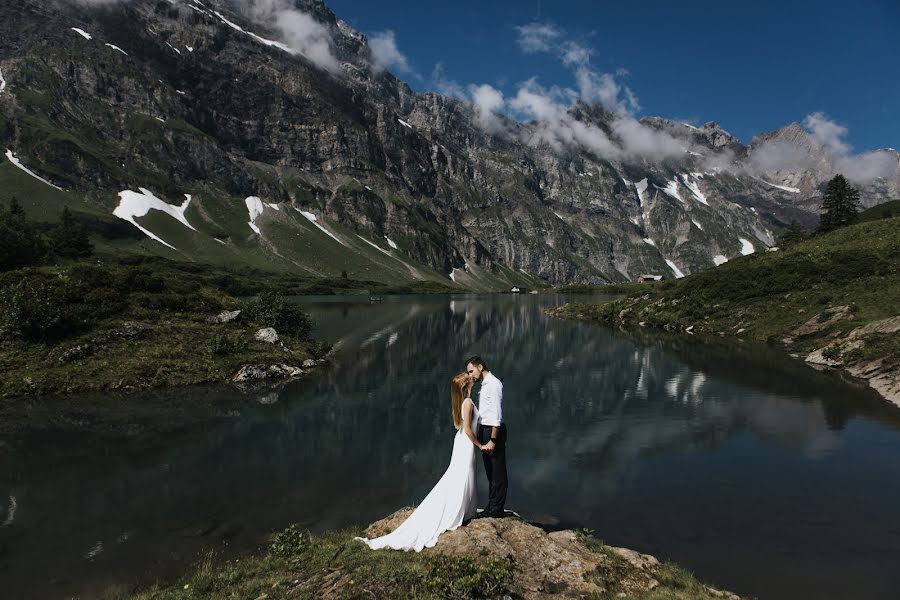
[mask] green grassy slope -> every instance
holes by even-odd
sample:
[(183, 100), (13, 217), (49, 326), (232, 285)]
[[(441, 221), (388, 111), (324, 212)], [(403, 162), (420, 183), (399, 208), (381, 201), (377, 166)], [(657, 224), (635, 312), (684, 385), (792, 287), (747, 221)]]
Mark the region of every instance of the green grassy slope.
[[(797, 343), (796, 350), (808, 350), (825, 338), (840, 336), (861, 325), (900, 314), (900, 219), (894, 218), (860, 223), (810, 239), (776, 252), (759, 253), (733, 260), (719, 267), (678, 280), (632, 288), (627, 298), (612, 303), (569, 305), (561, 314), (605, 322), (680, 330), (693, 327), (692, 332), (737, 334), (759, 340), (780, 341), (801, 325), (814, 318), (823, 323), (829, 320), (829, 315), (845, 306), (851, 317), (830, 323), (814, 336)], [(893, 349), (892, 360), (900, 359)]]

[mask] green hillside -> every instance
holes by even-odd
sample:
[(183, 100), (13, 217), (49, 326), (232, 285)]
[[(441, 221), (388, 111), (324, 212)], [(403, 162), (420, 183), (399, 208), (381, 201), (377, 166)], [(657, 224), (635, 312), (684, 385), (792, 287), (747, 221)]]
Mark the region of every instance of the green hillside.
[(704, 334), (733, 335), (748, 339), (785, 344), (793, 352), (804, 353), (825, 347), (833, 350), (834, 366), (847, 366), (859, 361), (881, 359), (884, 369), (895, 368), (900, 362), (900, 337), (892, 332), (864, 335), (852, 344), (847, 343), (847, 335), (856, 328), (900, 316), (900, 217), (863, 222), (811, 238), (782, 250), (754, 254), (731, 261), (719, 267), (678, 280), (632, 287), (624, 299), (602, 304), (571, 304), (558, 311), (558, 315), (593, 321)]

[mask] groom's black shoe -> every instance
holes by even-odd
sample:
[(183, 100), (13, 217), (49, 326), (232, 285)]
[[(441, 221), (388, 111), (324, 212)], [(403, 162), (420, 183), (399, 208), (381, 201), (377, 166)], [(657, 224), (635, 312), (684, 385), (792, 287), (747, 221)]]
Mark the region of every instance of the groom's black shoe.
[(501, 510), (485, 510), (478, 514), (480, 518), (502, 518), (505, 516), (505, 512)]

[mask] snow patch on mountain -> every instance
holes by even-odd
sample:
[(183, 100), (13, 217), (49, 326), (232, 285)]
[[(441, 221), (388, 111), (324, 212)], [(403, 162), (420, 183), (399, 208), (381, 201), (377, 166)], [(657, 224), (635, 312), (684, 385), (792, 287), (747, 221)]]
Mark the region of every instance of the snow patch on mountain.
[(643, 241), (648, 245), (656, 247), (656, 245), (655, 243), (652, 239), (648, 238), (643, 238)]
[(245, 198), (245, 203), (248, 210), (250, 220), (249, 220), (248, 224), (253, 231), (259, 235), (262, 235), (260, 229), (256, 223), (256, 219), (263, 213), (264, 205), (260, 198), (255, 196)]
[(686, 204), (685, 200), (683, 199), (678, 190), (678, 183), (677, 179), (673, 179), (667, 183), (666, 187), (662, 188), (658, 186), (654, 186), (668, 195), (684, 204)]
[(83, 37), (87, 40), (91, 40), (93, 36), (82, 29), (76, 27), (72, 27), (71, 30), (77, 33)]
[(385, 236), (385, 238), (384, 238), (390, 247), (394, 249), (399, 249), (397, 244), (390, 239), (389, 237)]
[(402, 119), (399, 119), (398, 117), (398, 122), (403, 126), (409, 129), (413, 129), (412, 125)]
[(665, 261), (667, 265), (668, 265), (678, 279), (685, 277), (684, 273), (682, 272), (672, 260), (666, 258)]
[(118, 206), (113, 211), (113, 215), (131, 223), (151, 238), (173, 249), (177, 249), (144, 227), (137, 223), (136, 218), (146, 216), (150, 210), (158, 210), (168, 214), (192, 230), (197, 231), (187, 220), (184, 214), (192, 199), (191, 195), (185, 194), (185, 201), (179, 206), (171, 205), (155, 196), (152, 192), (144, 188), (138, 188), (139, 192), (128, 190), (121, 191), (118, 195), (120, 199)]
[(769, 182), (757, 177), (752, 177), (760, 182), (772, 187), (791, 193), (800, 193), (800, 189), (792, 187), (780, 185)]
[(697, 220), (692, 218), (691, 220), (694, 225), (699, 229), (702, 231), (704, 230), (702, 226)]
[(752, 243), (748, 240), (744, 238), (738, 238), (742, 245), (741, 254), (746, 256), (755, 252), (755, 249)]
[(296, 209), (308, 220), (319, 229), (324, 233), (342, 245), (346, 246), (345, 242), (340, 239), (318, 222), (316, 217), (313, 213)]
[(644, 179), (634, 184), (637, 192), (640, 204), (643, 206), (645, 202), (644, 194), (648, 186), (648, 181), (646, 177)]
[(388, 256), (391, 256), (390, 252), (380, 247), (374, 243), (358, 234), (356, 235), (364, 242), (381, 252)]
[(713, 257), (713, 261), (716, 266), (726, 263), (724, 262), (728, 262), (728, 258), (723, 255), (717, 255)]
[(692, 180), (690, 175), (683, 175), (682, 177), (684, 184), (691, 192), (694, 197), (700, 202), (705, 205), (709, 206), (706, 196), (701, 191), (697, 182)]
[(112, 49), (121, 53), (126, 56), (128, 56), (127, 52), (124, 51), (124, 50), (117, 46), (113, 44), (107, 43), (104, 45)]
[(233, 29), (251, 37), (261, 43), (268, 46), (280, 49), (290, 54), (294, 54), (294, 51), (287, 45), (281, 42), (270, 40), (262, 37), (254, 33), (245, 30), (238, 25), (230, 21), (217, 11), (212, 12), (224, 23)]
[(4, 91), (7, 86), (7, 83), (3, 76), (2, 71), (2, 69), (0, 69), (0, 95)]
[(53, 184), (47, 180), (41, 177), (23, 165), (21, 162), (10, 149), (7, 149), (5, 156), (9, 159), (12, 164), (29, 175), (45, 184), (54, 188), (60, 191), (66, 191), (61, 188)]

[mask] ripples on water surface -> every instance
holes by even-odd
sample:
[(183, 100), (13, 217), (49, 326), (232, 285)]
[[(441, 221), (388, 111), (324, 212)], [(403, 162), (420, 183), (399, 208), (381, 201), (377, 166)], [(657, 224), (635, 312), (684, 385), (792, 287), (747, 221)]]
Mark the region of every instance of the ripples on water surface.
[[(735, 344), (705, 345), (685, 337), (636, 336), (543, 316), (543, 309), (564, 301), (554, 296), (432, 297), (391, 297), (380, 303), (344, 298), (304, 299), (317, 324), (317, 336), (338, 342), (333, 366), (314, 378), (247, 395), (219, 387), (161, 392), (116, 401), (116, 417), (101, 419), (79, 405), (96, 405), (96, 399), (69, 399), (58, 410), (63, 416), (0, 440), (0, 586), (17, 598), (91, 597), (178, 575), (202, 551), (213, 547), (226, 555), (262, 544), (267, 533), (294, 521), (314, 530), (366, 523), (421, 499), (445, 468), (453, 437), (447, 383), (465, 356), (479, 352), (505, 384), (505, 415), (509, 428), (510, 508), (547, 523), (594, 529), (603, 539), (677, 561), (707, 580), (759, 598), (896, 598), (900, 580), (900, 415), (868, 391), (813, 371), (772, 350)], [(478, 466), (482, 500), (486, 497), (484, 475)], [(129, 402), (153, 409), (129, 412)]]

